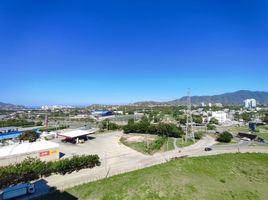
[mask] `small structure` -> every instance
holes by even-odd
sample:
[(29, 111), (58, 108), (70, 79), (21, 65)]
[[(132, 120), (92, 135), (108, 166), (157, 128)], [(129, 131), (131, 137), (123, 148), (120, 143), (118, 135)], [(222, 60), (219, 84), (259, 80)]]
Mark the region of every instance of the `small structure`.
[(91, 113), (91, 114), (96, 117), (102, 117), (109, 116), (113, 115), (113, 112), (112, 111), (104, 110), (96, 110)]
[(238, 135), (239, 138), (247, 138), (251, 140), (252, 140), (256, 139), (257, 135), (248, 133), (245, 133), (239, 132)]
[(7, 127), (5, 128), (0, 128), (0, 141), (2, 140), (13, 139), (18, 137), (24, 132), (20, 131), (17, 127)]
[(95, 129), (85, 130), (74, 130), (66, 132), (58, 133), (58, 136), (64, 137), (64, 140), (63, 141), (75, 143), (75, 144), (79, 143), (79, 140), (84, 140), (85, 142), (88, 138), (87, 136), (96, 132), (98, 130), (94, 128)]
[(56, 160), (59, 159), (59, 144), (52, 142), (43, 140), (31, 143), (24, 143), (5, 146), (0, 148), (0, 166), (9, 165), (9, 164), (18, 163), (22, 161), (28, 157), (37, 158), (44, 161)]
[(221, 123), (224, 123), (227, 119), (227, 113), (222, 111), (215, 111), (217, 112), (212, 112), (212, 118), (214, 118), (218, 120), (220, 124)]
[(258, 125), (254, 122), (249, 122), (249, 124), (248, 125), (250, 130), (255, 131), (256, 131), (256, 126)]
[(45, 131), (41, 133), (40, 136), (41, 139), (49, 140), (52, 139), (57, 138), (57, 132), (51, 131), (52, 132), (47, 132)]

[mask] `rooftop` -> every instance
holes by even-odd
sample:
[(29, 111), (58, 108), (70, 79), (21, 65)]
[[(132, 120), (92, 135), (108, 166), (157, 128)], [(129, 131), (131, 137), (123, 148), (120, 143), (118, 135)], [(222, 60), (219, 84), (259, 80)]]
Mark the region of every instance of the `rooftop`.
[(97, 129), (93, 128), (94, 129), (86, 130), (73, 130), (66, 132), (59, 133), (58, 135), (61, 136), (69, 138), (75, 138), (77, 137), (91, 134), (97, 131)]
[(1, 147), (0, 148), (0, 158), (3, 157), (9, 156), (22, 154), (34, 152), (48, 149), (57, 148), (59, 147), (59, 144), (53, 142), (42, 140), (40, 141), (39, 141), (31, 143), (25, 143), (17, 144)]

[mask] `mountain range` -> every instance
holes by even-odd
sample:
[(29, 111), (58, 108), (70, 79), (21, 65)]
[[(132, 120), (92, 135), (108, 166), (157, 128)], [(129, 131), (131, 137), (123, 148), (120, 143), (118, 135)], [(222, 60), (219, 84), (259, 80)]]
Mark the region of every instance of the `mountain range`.
[[(239, 90), (239, 91), (217, 95), (205, 96), (191, 96), (191, 103), (197, 105), (203, 103), (201, 102), (208, 103), (221, 103), (224, 105), (241, 105), (245, 99), (249, 99), (251, 98), (256, 99), (257, 103), (260, 104), (264, 105), (268, 105), (268, 92), (260, 91)], [(185, 96), (178, 99), (163, 102), (151, 101), (145, 101), (137, 102), (130, 105), (161, 105), (165, 104), (170, 105), (182, 105), (186, 104), (187, 100), (187, 96)], [(18, 110), (25, 109), (28, 107), (21, 105), (17, 105), (6, 103), (4, 103), (0, 102), (0, 109), (3, 110)]]
[[(207, 103), (221, 103), (224, 105), (230, 104), (235, 105), (241, 105), (245, 99), (252, 99), (250, 98), (256, 99), (257, 103), (259, 104), (263, 104), (267, 105), (268, 103), (268, 92), (259, 91), (239, 90), (239, 91), (217, 95), (205, 96), (191, 96), (191, 100), (192, 104), (201, 104), (202, 102)], [(133, 103), (136, 105), (157, 105), (161, 104), (176, 105), (181, 105), (186, 104), (187, 100), (187, 96), (185, 96), (178, 99), (173, 100), (164, 102), (148, 101), (139, 102)]]
[(3, 110), (17, 110), (26, 109), (26, 107), (21, 105), (17, 105), (6, 103), (0, 102), (0, 109)]

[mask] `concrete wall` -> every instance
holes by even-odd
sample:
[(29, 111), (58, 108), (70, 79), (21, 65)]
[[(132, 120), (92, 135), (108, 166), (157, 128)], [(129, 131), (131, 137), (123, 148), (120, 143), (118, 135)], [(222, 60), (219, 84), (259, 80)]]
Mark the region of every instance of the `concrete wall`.
[(26, 154), (22, 154), (10, 156), (0, 158), (0, 166), (5, 166), (11, 164), (13, 164), (21, 162), (28, 157), (34, 158), (38, 158), (43, 161), (49, 161), (58, 160), (59, 158), (59, 150), (58, 148), (54, 148), (52, 149), (48, 149), (40, 151), (28, 153)]

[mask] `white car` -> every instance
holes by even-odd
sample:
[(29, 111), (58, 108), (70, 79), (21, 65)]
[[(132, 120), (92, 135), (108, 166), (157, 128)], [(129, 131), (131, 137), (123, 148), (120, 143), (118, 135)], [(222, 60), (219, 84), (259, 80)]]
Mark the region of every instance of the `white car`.
[(246, 141), (250, 141), (252, 140), (246, 137), (242, 137), (244, 138), (242, 138), (240, 139)]

